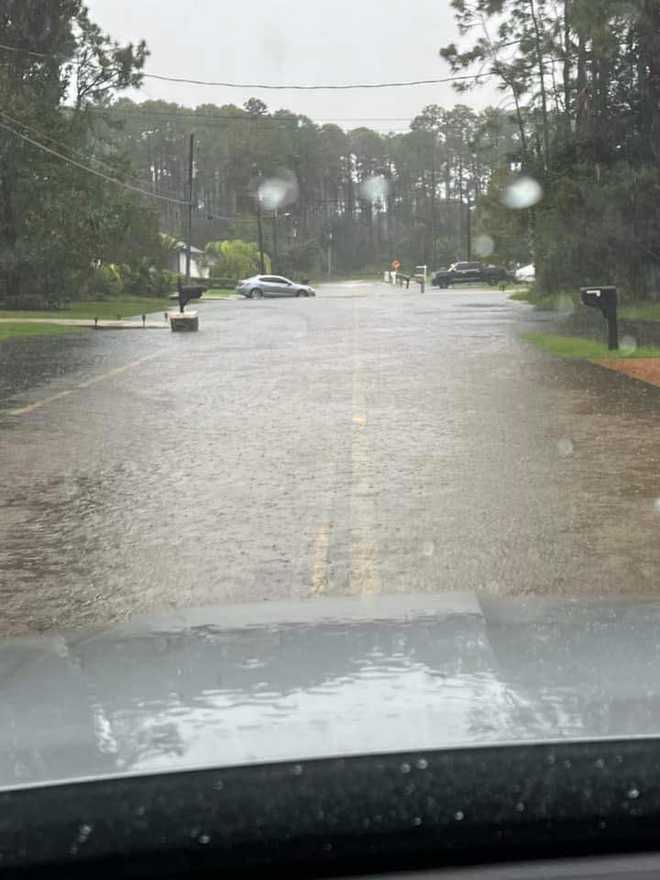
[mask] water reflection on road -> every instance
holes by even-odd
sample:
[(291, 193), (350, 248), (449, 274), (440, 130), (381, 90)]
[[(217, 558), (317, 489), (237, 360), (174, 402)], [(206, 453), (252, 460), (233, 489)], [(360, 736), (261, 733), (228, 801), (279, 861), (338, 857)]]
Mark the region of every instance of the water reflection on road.
[[(660, 688), (657, 673), (657, 635), (660, 613), (657, 603), (580, 605), (550, 601), (477, 598), (467, 593), (439, 597), (419, 596), (378, 597), (364, 602), (287, 603), (186, 612), (139, 621), (106, 633), (2, 642), (0, 658), (5, 677), (0, 715), (0, 786), (131, 772), (150, 772), (409, 750), (422, 758), (402, 767), (402, 773), (427, 769), (426, 750), (494, 744), (657, 735)], [(66, 718), (66, 737), (53, 739), (53, 720)]]
[(196, 335), (109, 332), (26, 340), (0, 345), (2, 432), (0, 591), (4, 612), (0, 632), (20, 632), (110, 622), (156, 608), (357, 593), (478, 589), (495, 594), (655, 594), (660, 570), (659, 513), (660, 392), (591, 365), (554, 360), (519, 340), (519, 330), (539, 317), (497, 292), (469, 290), (422, 294), (364, 285), (322, 289), (317, 300), (213, 303), (201, 306), (202, 331)]

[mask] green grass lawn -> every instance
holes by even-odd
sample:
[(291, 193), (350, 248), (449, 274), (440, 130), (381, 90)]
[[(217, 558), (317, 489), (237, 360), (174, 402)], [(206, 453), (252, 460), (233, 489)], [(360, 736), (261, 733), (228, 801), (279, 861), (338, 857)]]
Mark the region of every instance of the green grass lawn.
[(640, 347), (632, 351), (625, 349), (617, 351), (609, 351), (606, 344), (594, 340), (577, 337), (534, 333), (523, 335), (525, 340), (558, 357), (579, 359), (628, 358), (655, 358), (660, 357), (660, 348), (654, 347)]
[[(510, 294), (510, 299), (521, 302), (525, 302), (544, 310), (565, 310), (571, 301), (576, 307), (582, 307), (578, 291), (570, 291), (553, 294), (540, 295), (529, 289), (522, 289)], [(656, 303), (634, 303), (622, 304), (619, 308), (619, 317), (629, 320), (648, 321), (660, 320), (660, 302)]]
[(560, 311), (565, 311), (574, 307), (580, 304), (580, 299), (578, 291), (561, 291), (556, 293), (541, 295), (532, 289), (528, 288), (522, 288), (515, 292), (511, 293), (509, 298), (515, 301), (526, 302), (541, 310)]
[(624, 305), (620, 307), (619, 312), (620, 317), (631, 320), (649, 321), (656, 320), (660, 320), (660, 303), (643, 303), (637, 304)]
[(59, 335), (76, 333), (80, 333), (80, 328), (67, 326), (44, 324), (29, 324), (17, 322), (16, 323), (0, 324), (0, 342), (5, 341), (12, 338), (30, 336)]
[(122, 297), (113, 299), (98, 301), (89, 301), (73, 303), (51, 311), (26, 311), (0, 310), (0, 317), (20, 320), (22, 318), (57, 318), (90, 319), (96, 318), (108, 320), (113, 320), (119, 317), (123, 319), (153, 312), (162, 312), (170, 307), (170, 301), (165, 297)]
[(235, 290), (226, 288), (218, 289), (208, 289), (203, 295), (203, 299), (207, 300), (220, 299), (225, 299), (231, 296), (235, 293)]
[(520, 289), (514, 290), (511, 288), (507, 289), (511, 291), (509, 298), (514, 301), (523, 302), (530, 302), (531, 293), (529, 289)]

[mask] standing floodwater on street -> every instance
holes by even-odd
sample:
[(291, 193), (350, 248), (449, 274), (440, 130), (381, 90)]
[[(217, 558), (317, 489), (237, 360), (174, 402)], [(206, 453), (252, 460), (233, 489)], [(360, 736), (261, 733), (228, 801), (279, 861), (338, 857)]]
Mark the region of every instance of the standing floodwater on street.
[(419, 294), (368, 281), (323, 286), (315, 300), (257, 301), (232, 300), (200, 305), (201, 331), (194, 335), (100, 333), (4, 346), (3, 365), (14, 362), (13, 386), (6, 368), (2, 394), (3, 467), (0, 488), (4, 534), (2, 550), (2, 632), (19, 633), (111, 623), (156, 609), (359, 594), (480, 590), (495, 596), (656, 595), (660, 570), (657, 447), (660, 440), (660, 391), (588, 363), (553, 359), (521, 338), (544, 325), (530, 309), (496, 290), (471, 288)]
[(360, 878), (647, 878), (660, 876), (660, 45), (660, 0), (243, 0), (236, 4), (207, 0), (0, 0), (0, 879), (174, 880), (213, 877)]

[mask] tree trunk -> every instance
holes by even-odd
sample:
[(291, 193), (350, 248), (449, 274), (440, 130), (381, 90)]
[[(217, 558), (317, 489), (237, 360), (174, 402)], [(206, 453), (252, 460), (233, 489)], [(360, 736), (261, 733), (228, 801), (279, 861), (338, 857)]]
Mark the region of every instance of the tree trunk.
[(529, 6), (534, 28), (537, 60), (537, 64), (539, 72), (542, 116), (543, 138), (543, 146), (544, 150), (543, 163), (544, 168), (547, 172), (549, 166), (550, 152), (550, 143), (549, 126), (547, 102), (547, 95), (545, 85), (544, 68), (540, 29), (536, 12), (535, 0), (529, 0)]
[(587, 56), (586, 39), (584, 33), (580, 33), (578, 39), (578, 47), (577, 70), (575, 114), (576, 124), (576, 139), (578, 143), (583, 143), (586, 139), (588, 135), (588, 122), (590, 110), (590, 102), (587, 87)]
[(644, 141), (648, 146), (652, 158), (657, 162), (660, 157), (660, 8), (656, 0), (643, 0), (641, 13), (638, 21), (639, 37), (639, 79), (640, 101), (640, 126)]
[(347, 171), (346, 169), (347, 189), (347, 212), (349, 220), (352, 220), (354, 215), (354, 199), (353, 176), (353, 167), (352, 154), (349, 154), (346, 159)]
[(14, 192), (12, 186), (13, 175), (5, 160), (2, 164), (0, 190), (2, 194), (2, 234), (1, 239), (6, 248), (5, 265), (2, 272), (5, 280), (5, 295), (12, 298), (20, 296), (21, 288), (21, 276), (19, 271), (17, 249), (18, 235), (14, 205)]
[(571, 0), (564, 0), (563, 17), (563, 50), (564, 54), (563, 65), (564, 118), (565, 122), (565, 133), (568, 139), (570, 135), (571, 125), (571, 111), (572, 107), (571, 94), (571, 57), (572, 51), (570, 21), (570, 6)]

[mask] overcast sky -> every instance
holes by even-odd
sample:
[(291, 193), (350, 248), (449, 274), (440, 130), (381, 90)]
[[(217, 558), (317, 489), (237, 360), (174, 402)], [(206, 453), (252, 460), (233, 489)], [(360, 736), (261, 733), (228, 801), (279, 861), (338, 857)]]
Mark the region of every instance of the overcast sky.
[[(183, 0), (86, 0), (94, 20), (121, 42), (146, 40), (151, 51), (148, 72), (191, 78), (229, 81), (304, 84), (389, 81), (441, 77), (451, 73), (438, 55), (439, 47), (457, 38), (449, 0)], [(501, 100), (498, 94), (483, 87), (467, 96), (457, 96), (449, 85), (332, 93), (270, 92), (173, 84), (146, 79), (140, 99), (164, 99), (192, 107), (204, 103), (242, 103), (253, 94), (263, 99), (271, 109), (287, 108), (318, 121), (334, 120), (347, 129), (363, 123), (382, 130), (406, 129), (411, 118), (428, 103), (450, 106), (460, 101), (478, 107)]]

